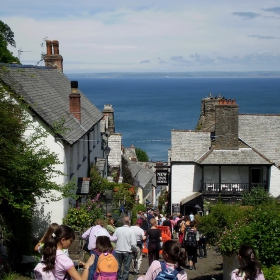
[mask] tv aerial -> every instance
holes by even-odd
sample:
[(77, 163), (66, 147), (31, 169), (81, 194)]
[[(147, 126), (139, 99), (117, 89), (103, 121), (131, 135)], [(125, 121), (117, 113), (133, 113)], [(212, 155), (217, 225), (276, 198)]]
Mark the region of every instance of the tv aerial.
[(18, 51), (18, 58), (20, 62), (20, 57), (23, 52), (32, 52), (30, 51), (26, 51), (22, 50), (22, 49), (21, 47)]

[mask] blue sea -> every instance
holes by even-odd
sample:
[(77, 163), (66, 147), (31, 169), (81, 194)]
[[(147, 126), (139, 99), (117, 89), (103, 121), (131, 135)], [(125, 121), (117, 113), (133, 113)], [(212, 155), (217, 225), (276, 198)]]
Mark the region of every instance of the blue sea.
[(160, 78), (91, 78), (78, 77), (79, 88), (95, 105), (99, 109), (103, 112), (104, 104), (112, 104), (115, 112), (115, 128), (117, 133), (122, 133), (123, 137), (123, 145), (126, 147), (133, 145), (146, 151), (151, 161), (167, 161), (167, 152), (171, 145), (171, 129), (191, 130), (195, 129), (200, 113), (201, 99), (209, 95), (216, 96), (221, 95), (228, 99), (235, 99), (239, 107), (239, 113), (280, 114), (280, 78), (170, 78), (166, 77)]

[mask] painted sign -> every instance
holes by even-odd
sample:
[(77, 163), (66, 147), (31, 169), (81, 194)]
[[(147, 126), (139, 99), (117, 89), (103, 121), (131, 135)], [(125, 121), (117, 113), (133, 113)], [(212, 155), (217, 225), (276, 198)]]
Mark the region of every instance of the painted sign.
[(172, 214), (175, 213), (180, 213), (180, 204), (172, 204)]
[(156, 171), (156, 184), (159, 185), (168, 185), (168, 170), (160, 170)]

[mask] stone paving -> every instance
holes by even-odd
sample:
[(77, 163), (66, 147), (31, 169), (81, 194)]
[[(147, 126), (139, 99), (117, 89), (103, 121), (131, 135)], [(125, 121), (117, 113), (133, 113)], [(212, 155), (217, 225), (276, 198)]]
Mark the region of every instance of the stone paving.
[[(185, 267), (184, 268), (188, 276), (188, 280), (221, 280), (223, 279), (222, 272), (223, 274), (222, 263), (222, 257), (216, 253), (216, 251), (212, 249), (210, 249), (209, 251), (208, 249), (208, 254), (207, 258), (198, 259), (198, 263), (196, 265), (196, 270), (189, 270), (187, 266)], [(140, 275), (144, 275), (148, 268), (148, 258), (143, 256), (143, 259), (139, 274)], [(138, 278), (138, 275), (134, 275), (131, 267), (129, 278), (129, 280), (134, 280)]]

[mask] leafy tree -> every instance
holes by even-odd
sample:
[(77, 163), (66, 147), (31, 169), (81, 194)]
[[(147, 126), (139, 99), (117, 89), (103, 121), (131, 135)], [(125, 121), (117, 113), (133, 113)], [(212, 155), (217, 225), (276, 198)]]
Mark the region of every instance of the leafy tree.
[(133, 184), (134, 182), (133, 176), (132, 176), (131, 172), (128, 167), (128, 162), (123, 156), (122, 158), (122, 171), (123, 181), (124, 183)]
[[(63, 174), (55, 168), (60, 163), (56, 154), (50, 152), (44, 144), (45, 133), (38, 128), (34, 127), (35, 131), (27, 137), (25, 134), (26, 129), (32, 127), (33, 123), (28, 117), (25, 106), (21, 106), (14, 102), (12, 98), (13, 94), (9, 89), (0, 84), (0, 215), (5, 225), (6, 234), (9, 241), (10, 254), (13, 258), (14, 263), (21, 258), (22, 254), (27, 253), (30, 248), (32, 228), (31, 223), (35, 205), (36, 205), (36, 198), (40, 199), (44, 198), (49, 201), (61, 199), (64, 196), (69, 196), (73, 186), (70, 184), (62, 187), (51, 180), (57, 176)], [(54, 190), (61, 194), (58, 198), (49, 194)]]
[(11, 63), (15, 62), (20, 63), (19, 59), (17, 57), (13, 56), (13, 53), (8, 50), (8, 45), (11, 45), (12, 47), (16, 47), (16, 43), (14, 39), (14, 34), (10, 27), (2, 21), (0, 19), (0, 62), (5, 63)]
[(148, 162), (149, 159), (147, 153), (143, 150), (139, 148), (136, 147), (135, 150), (137, 158), (139, 162)]

